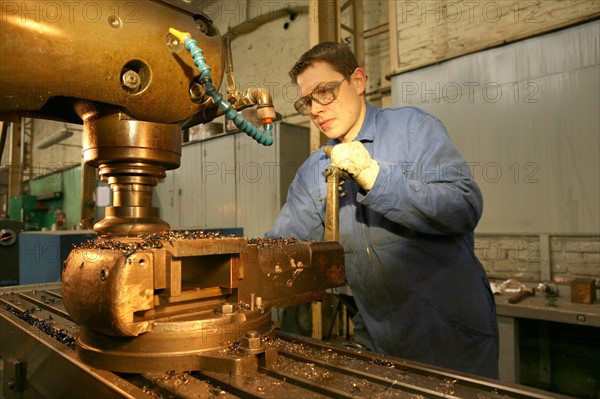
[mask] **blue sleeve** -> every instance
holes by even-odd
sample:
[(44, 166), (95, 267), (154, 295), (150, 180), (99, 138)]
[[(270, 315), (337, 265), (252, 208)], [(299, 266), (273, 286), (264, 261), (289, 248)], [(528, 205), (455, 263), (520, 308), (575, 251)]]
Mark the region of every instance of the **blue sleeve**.
[[(394, 222), (421, 233), (442, 235), (463, 234), (473, 231), (481, 216), (483, 208), (483, 199), (478, 186), (474, 180), (467, 163), (451, 141), (444, 127), (439, 120), (425, 113), (421, 113), (418, 118), (412, 118), (407, 128), (407, 139), (395, 139), (398, 145), (407, 145), (408, 159), (386, 160), (379, 160), (380, 171), (373, 187), (366, 195), (359, 194), (357, 198), (359, 202)], [(394, 123), (386, 123), (383, 128), (394, 129)]]
[(300, 240), (312, 240), (319, 241), (323, 240), (324, 234), (324, 207), (326, 198), (323, 198), (320, 194), (320, 186), (317, 181), (312, 181), (320, 178), (318, 172), (319, 168), (318, 163), (310, 166), (312, 157), (300, 167), (295, 177), (288, 190), (287, 201), (283, 206), (276, 219), (273, 229), (265, 234), (265, 237), (279, 238), (280, 237), (294, 237)]

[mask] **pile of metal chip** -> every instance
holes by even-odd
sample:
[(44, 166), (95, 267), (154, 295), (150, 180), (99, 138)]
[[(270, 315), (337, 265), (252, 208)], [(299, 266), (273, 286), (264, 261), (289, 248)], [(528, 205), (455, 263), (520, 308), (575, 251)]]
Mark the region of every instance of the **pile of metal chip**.
[[(142, 234), (132, 237), (128, 237), (127, 241), (116, 239), (109, 235), (104, 235), (96, 240), (89, 239), (79, 246), (74, 245), (75, 248), (98, 250), (121, 250), (126, 256), (130, 256), (138, 251), (150, 249), (159, 249), (163, 247), (163, 241), (185, 240), (208, 239), (235, 238), (237, 235), (231, 234), (226, 236), (217, 231), (211, 231), (197, 230), (195, 231), (171, 231), (163, 233), (156, 233)], [(299, 241), (292, 236), (287, 238), (253, 238), (248, 240), (248, 244), (254, 245), (261, 247), (283, 246), (297, 243)]]
[[(34, 308), (36, 307), (31, 306), (24, 310), (20, 310), (18, 306), (13, 306), (7, 303), (2, 303), (3, 308), (35, 328), (41, 331), (50, 337), (62, 343), (71, 349), (75, 349), (75, 337), (69, 334), (66, 330), (55, 327), (55, 323), (51, 315), (47, 319), (43, 319), (35, 315), (36, 310), (42, 310)], [(5, 293), (2, 294), (4, 297)]]
[[(196, 231), (171, 231), (163, 233), (156, 233), (142, 234), (133, 237), (129, 237), (127, 241), (122, 241), (117, 239), (113, 239), (110, 235), (101, 236), (99, 240), (88, 240), (79, 246), (73, 246), (83, 249), (94, 249), (121, 250), (127, 257), (138, 251), (150, 249), (159, 249), (163, 247), (163, 241), (185, 240), (208, 239), (217, 239), (226, 237), (219, 232), (208, 232), (201, 230)], [(228, 237), (235, 237), (235, 235), (229, 235)]]
[(289, 245), (297, 243), (299, 241), (293, 237), (289, 237), (287, 238), (253, 238), (248, 240), (248, 244), (255, 245), (260, 248), (262, 247), (281, 246)]

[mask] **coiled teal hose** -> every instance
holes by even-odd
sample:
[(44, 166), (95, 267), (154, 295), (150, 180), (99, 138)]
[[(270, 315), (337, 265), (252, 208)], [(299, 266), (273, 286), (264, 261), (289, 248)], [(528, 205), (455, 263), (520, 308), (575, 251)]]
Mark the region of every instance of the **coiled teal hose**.
[(206, 92), (221, 109), (224, 113), (226, 118), (233, 121), (236, 126), (259, 143), (269, 147), (273, 142), (273, 136), (272, 132), (273, 126), (271, 119), (263, 119), (263, 131), (262, 133), (251, 124), (231, 106), (233, 105), (219, 93), (214, 86), (210, 75), (211, 69), (207, 64), (203, 54), (203, 50), (198, 47), (196, 40), (192, 39), (190, 34), (170, 28), (169, 32), (175, 36), (184, 43), (186, 48), (190, 53), (194, 60), (194, 64), (198, 67), (200, 74), (200, 81), (205, 87)]

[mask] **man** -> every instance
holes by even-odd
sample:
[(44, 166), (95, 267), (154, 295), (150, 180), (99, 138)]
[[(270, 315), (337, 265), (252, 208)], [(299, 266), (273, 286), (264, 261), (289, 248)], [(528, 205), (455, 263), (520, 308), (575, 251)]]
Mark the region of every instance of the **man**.
[(327, 188), (323, 172), (331, 161), (354, 177), (343, 185), (340, 200), (339, 239), (345, 250), (346, 278), (360, 312), (355, 319), (355, 340), (380, 353), (489, 377), (498, 378), (498, 337), (494, 299), (483, 268), (473, 253), (473, 231), (482, 213), (482, 196), (469, 171), (468, 165), (451, 142), (444, 127), (437, 119), (416, 108), (379, 109), (367, 103), (365, 97), (366, 75), (347, 46), (329, 42), (319, 44), (301, 56), (290, 72), (291, 79), (300, 87), (302, 97), (294, 104), (300, 114), (307, 115), (334, 146), (329, 159), (321, 149), (313, 153), (300, 168), (273, 229), (267, 236), (317, 240), (323, 240)]

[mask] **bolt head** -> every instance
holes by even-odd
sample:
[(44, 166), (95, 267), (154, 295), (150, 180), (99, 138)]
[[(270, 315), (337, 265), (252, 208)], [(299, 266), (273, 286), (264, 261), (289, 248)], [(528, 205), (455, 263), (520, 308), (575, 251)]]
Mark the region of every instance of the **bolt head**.
[(195, 82), (190, 85), (189, 90), (189, 96), (192, 101), (200, 101), (204, 99), (205, 97), (206, 91), (203, 85), (199, 83)]
[(141, 79), (138, 73), (132, 70), (128, 70), (128, 71), (124, 73), (122, 77), (122, 81), (123, 85), (131, 89), (139, 89), (141, 85)]
[(240, 344), (243, 348), (252, 349), (257, 349), (261, 348), (261, 338), (259, 337), (255, 337), (251, 338), (247, 337), (243, 337), (240, 342)]
[(233, 313), (234, 309), (234, 305), (232, 304), (227, 303), (222, 305), (220, 309), (222, 314), (229, 314)]

